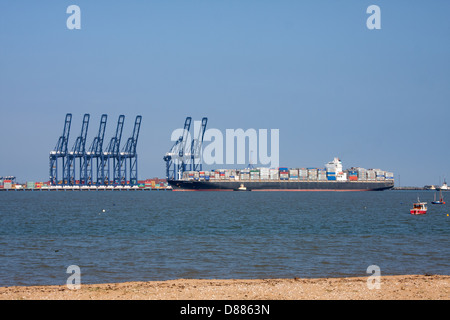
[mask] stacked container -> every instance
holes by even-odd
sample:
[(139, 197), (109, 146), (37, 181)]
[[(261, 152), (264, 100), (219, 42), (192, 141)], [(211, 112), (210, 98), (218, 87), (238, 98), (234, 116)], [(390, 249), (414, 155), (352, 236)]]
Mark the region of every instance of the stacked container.
[(348, 174), (348, 180), (353, 181), (357, 181), (358, 179), (358, 172), (355, 170), (349, 170), (347, 174)]
[(3, 180), (3, 188), (6, 189), (11, 189), (12, 187), (12, 180)]
[(243, 180), (249, 180), (250, 178), (250, 171), (249, 169), (245, 169), (240, 171), (240, 179)]
[(377, 170), (376, 173), (376, 179), (377, 181), (381, 181), (385, 180), (385, 172), (380, 170)]
[(289, 169), (289, 179), (292, 180), (297, 180), (299, 179), (298, 174), (298, 169)]
[(368, 169), (370, 170), (367, 170), (367, 180), (372, 181), (376, 180), (376, 171), (372, 169)]
[(308, 168), (308, 180), (312, 180), (313, 181), (317, 180), (318, 172), (316, 168)]
[(363, 181), (367, 180), (367, 170), (363, 168), (357, 168), (356, 171), (357, 169), (358, 180), (362, 180)]
[(288, 180), (289, 178), (289, 169), (287, 168), (281, 168), (280, 166), (279, 170), (279, 174), (280, 180)]
[(279, 178), (279, 174), (277, 169), (270, 169), (269, 172), (269, 179), (272, 180), (278, 180)]
[(323, 181), (327, 180), (327, 174), (325, 169), (321, 168), (317, 170), (318, 174), (317, 176), (317, 180)]
[(253, 170), (250, 170), (250, 180), (259, 180), (260, 178), (260, 174), (259, 170), (255, 169), (251, 169)]
[(299, 171), (299, 180), (305, 181), (308, 180), (308, 170), (305, 168), (300, 168)]
[(263, 180), (268, 180), (270, 176), (270, 169), (268, 168), (259, 168), (260, 172), (260, 179)]
[(34, 189), (35, 187), (35, 183), (33, 182), (27, 182), (26, 185), (26, 189)]
[(388, 180), (394, 180), (394, 174), (391, 172), (385, 172), (385, 179)]
[(327, 180), (331, 181), (335, 181), (336, 179), (336, 174), (337, 173), (331, 171), (327, 172)]

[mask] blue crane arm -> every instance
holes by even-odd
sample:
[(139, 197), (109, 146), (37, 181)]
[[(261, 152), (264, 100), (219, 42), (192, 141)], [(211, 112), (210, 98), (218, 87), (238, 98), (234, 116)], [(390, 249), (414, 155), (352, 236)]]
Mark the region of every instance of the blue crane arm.
[(57, 153), (67, 153), (69, 136), (72, 117), (72, 114), (68, 113), (69, 114), (66, 114), (64, 127), (62, 136), (59, 138), (56, 146), (54, 150)]
[(202, 122), (201, 127), (198, 133), (198, 137), (196, 139), (194, 138), (192, 139), (191, 150), (191, 156), (192, 158), (197, 157), (199, 156), (201, 147), (203, 142), (204, 135), (206, 130), (207, 120), (208, 120), (205, 116), (203, 119), (202, 117)]
[(127, 141), (126, 145), (123, 147), (122, 152), (123, 153), (130, 157), (134, 156), (136, 153), (136, 147), (139, 134), (140, 127), (142, 116), (138, 115), (136, 118), (134, 126), (132, 135)]
[(101, 154), (103, 145), (105, 131), (107, 120), (107, 115), (104, 113), (101, 117), (99, 129), (98, 134), (94, 139), (89, 149), (89, 153), (98, 155)]
[(180, 136), (181, 140), (180, 142), (181, 144), (179, 152), (179, 157), (183, 158), (184, 156), (184, 152), (186, 143), (190, 128), (192, 118), (191, 117), (187, 117), (185, 121), (184, 129), (183, 131), (183, 135), (181, 138)]
[(136, 154), (137, 143), (139, 135), (140, 127), (142, 119), (142, 115), (141, 117), (140, 115), (136, 117), (135, 124), (133, 132), (133, 137), (131, 154), (134, 155)]
[(85, 114), (83, 120), (82, 128), (81, 131), (80, 135), (76, 140), (73, 146), (72, 151), (76, 154), (83, 154), (85, 151), (85, 145), (88, 128), (90, 116), (89, 114)]
[(113, 154), (117, 155), (119, 152), (120, 145), (123, 129), (125, 115), (120, 115), (118, 121), (118, 123), (116, 131), (116, 138), (114, 142), (113, 150)]
[(109, 154), (112, 154), (117, 155), (119, 151), (120, 142), (122, 134), (123, 127), (125, 115), (120, 115), (118, 119), (115, 136), (111, 138), (111, 139), (106, 149)]

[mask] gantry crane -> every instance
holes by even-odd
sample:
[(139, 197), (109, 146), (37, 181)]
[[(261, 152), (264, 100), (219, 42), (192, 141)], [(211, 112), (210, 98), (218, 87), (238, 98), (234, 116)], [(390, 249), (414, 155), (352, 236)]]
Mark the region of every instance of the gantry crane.
[(202, 169), (202, 148), (203, 140), (206, 129), (207, 121), (207, 117), (203, 117), (201, 123), (201, 127), (199, 130), (197, 138), (192, 139), (191, 148), (191, 153), (190, 155), (191, 159), (190, 168), (191, 166), (191, 171), (201, 171)]
[[(119, 176), (120, 172), (119, 167), (120, 162), (119, 159), (119, 150), (125, 116), (121, 114), (118, 119), (115, 136), (111, 138), (105, 152), (103, 152), (103, 164), (102, 168), (103, 172), (102, 175), (104, 178), (104, 184), (111, 184), (109, 183), (118, 184), (119, 182)], [(113, 176), (111, 181), (111, 161), (113, 162), (112, 166), (112, 170)], [(104, 171), (106, 166), (106, 172)]]
[[(85, 114), (83, 118), (82, 128), (80, 134), (75, 141), (71, 151), (66, 154), (65, 161), (66, 164), (64, 173), (63, 184), (72, 186), (76, 184), (85, 184), (80, 182), (85, 179), (86, 169), (82, 167), (85, 162), (83, 160), (86, 152), (85, 147), (86, 139), (88, 128), (90, 116), (89, 114)], [(77, 176), (76, 168), (77, 158), (79, 161), (79, 166), (80, 170)]]
[(136, 118), (133, 130), (132, 136), (128, 139), (126, 144), (120, 153), (119, 158), (119, 174), (118, 176), (121, 184), (125, 184), (136, 185), (138, 180), (137, 175), (137, 155), (136, 150), (142, 116), (138, 115)]
[(186, 167), (185, 151), (185, 147), (190, 128), (192, 117), (187, 117), (185, 121), (183, 132), (182, 134), (171, 148), (166, 154), (163, 159), (166, 163), (166, 173), (167, 179), (171, 180), (180, 179)]
[(54, 150), (50, 152), (49, 160), (50, 164), (49, 177), (50, 183), (55, 186), (61, 182), (58, 178), (59, 178), (58, 173), (58, 159), (62, 159), (62, 173), (66, 172), (65, 162), (64, 160), (67, 154), (68, 148), (68, 144), (71, 122), (72, 118), (72, 114), (68, 113), (65, 118), (65, 122), (64, 126), (63, 133), (59, 138)]
[[(105, 131), (107, 120), (107, 115), (103, 114), (101, 117), (100, 122), (98, 133), (94, 139), (89, 149), (86, 153), (86, 155), (84, 159), (85, 163), (82, 167), (86, 169), (85, 178), (86, 176), (85, 183), (86, 185), (99, 184), (104, 184), (104, 175), (103, 166), (104, 162), (102, 159), (104, 158), (103, 151), (103, 144)], [(95, 181), (94, 180), (94, 165), (96, 170)], [(95, 158), (95, 164), (93, 163)]]

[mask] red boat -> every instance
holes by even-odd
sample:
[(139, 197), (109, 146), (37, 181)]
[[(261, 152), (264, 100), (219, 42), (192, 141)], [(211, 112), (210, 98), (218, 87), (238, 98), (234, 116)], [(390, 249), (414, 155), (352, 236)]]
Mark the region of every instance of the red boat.
[(411, 214), (417, 215), (422, 214), (426, 214), (427, 210), (427, 202), (420, 202), (419, 197), (417, 202), (413, 204), (413, 208), (410, 211)]

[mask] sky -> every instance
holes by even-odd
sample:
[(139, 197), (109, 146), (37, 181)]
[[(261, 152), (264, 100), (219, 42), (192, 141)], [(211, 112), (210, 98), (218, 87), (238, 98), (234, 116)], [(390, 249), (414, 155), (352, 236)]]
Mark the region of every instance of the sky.
[[(20, 181), (48, 181), (49, 156), (62, 132), (66, 113), (73, 114), (69, 144), (70, 149), (79, 134), (84, 113), (90, 113), (87, 147), (97, 133), (101, 114), (108, 114), (105, 142), (113, 136), (119, 114), (125, 114), (122, 142), (131, 135), (136, 115), (143, 115), (137, 150), (139, 158), (139, 179), (165, 176), (164, 154), (172, 147), (171, 133), (182, 126), (187, 115), (196, 121), (208, 116), (208, 129), (279, 129), (279, 151), (280, 167), (321, 167), (338, 156), (345, 167), (379, 168), (394, 172), (397, 186), (418, 186), (442, 183), (446, 177), (450, 181), (450, 150), (448, 146), (450, 109), (450, 2), (445, 0), (427, 1), (333, 0), (250, 0), (130, 1), (45, 0), (39, 1), (0, 1), (0, 114), (2, 128), (0, 138), (0, 176), (13, 175)], [(369, 29), (366, 23), (372, 13), (365, 12), (371, 4), (380, 7), (380, 29)], [(66, 22), (72, 15), (66, 11), (71, 4), (80, 7), (80, 29), (69, 29)]]

